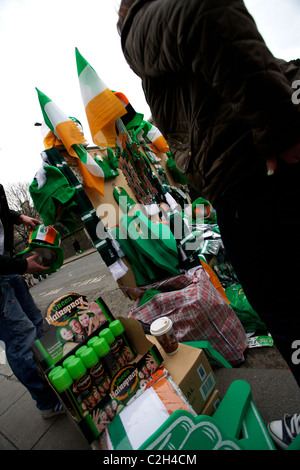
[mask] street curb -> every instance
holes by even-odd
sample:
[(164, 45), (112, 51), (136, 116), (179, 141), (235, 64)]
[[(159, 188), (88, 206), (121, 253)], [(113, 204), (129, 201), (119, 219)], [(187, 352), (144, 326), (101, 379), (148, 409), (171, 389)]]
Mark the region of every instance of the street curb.
[(63, 265), (67, 264), (71, 262), (81, 258), (85, 256), (87, 256), (98, 251), (94, 248), (92, 248), (85, 251), (81, 254), (79, 255), (75, 255), (68, 258), (64, 260), (64, 261)]

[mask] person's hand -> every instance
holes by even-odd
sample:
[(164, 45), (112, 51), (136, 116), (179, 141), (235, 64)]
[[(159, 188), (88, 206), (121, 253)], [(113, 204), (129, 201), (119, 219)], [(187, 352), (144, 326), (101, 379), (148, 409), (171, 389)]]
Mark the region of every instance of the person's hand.
[(38, 263), (38, 258), (40, 258), (39, 254), (35, 254), (33, 255), (28, 257), (27, 260), (27, 268), (25, 272), (26, 273), (34, 274), (38, 274), (43, 271), (47, 270), (48, 268)]
[(18, 220), (22, 225), (26, 226), (31, 230), (35, 230), (37, 226), (41, 224), (41, 222), (37, 219), (21, 214)]
[(296, 145), (280, 154), (279, 153), (279, 158), (283, 160), (286, 163), (291, 164), (295, 163), (300, 162), (300, 142), (296, 144)]
[[(278, 158), (279, 158), (288, 164), (292, 164), (300, 162), (300, 142), (294, 146), (287, 150), (279, 154)], [(277, 157), (270, 157), (266, 162), (268, 175), (271, 175), (275, 173), (277, 166)]]

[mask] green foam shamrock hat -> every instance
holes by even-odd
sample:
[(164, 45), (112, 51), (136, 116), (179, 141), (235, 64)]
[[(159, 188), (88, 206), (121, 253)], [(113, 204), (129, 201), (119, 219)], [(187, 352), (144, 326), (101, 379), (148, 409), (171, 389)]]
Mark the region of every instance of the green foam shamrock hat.
[(62, 265), (64, 261), (64, 252), (60, 245), (60, 235), (58, 231), (54, 229), (54, 227), (41, 224), (29, 234), (29, 246), (24, 250), (16, 254), (16, 257), (27, 258), (37, 253), (41, 258), (38, 262), (49, 269), (43, 271), (43, 274), (49, 274), (58, 270)]

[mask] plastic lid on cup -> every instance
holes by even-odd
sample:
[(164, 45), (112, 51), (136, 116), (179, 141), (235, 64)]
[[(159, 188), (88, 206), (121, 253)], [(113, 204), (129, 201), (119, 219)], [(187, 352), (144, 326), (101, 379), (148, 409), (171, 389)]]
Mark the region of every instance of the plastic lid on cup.
[(153, 322), (150, 327), (150, 331), (151, 335), (156, 336), (162, 335), (166, 333), (171, 329), (172, 325), (172, 321), (167, 317), (160, 317)]

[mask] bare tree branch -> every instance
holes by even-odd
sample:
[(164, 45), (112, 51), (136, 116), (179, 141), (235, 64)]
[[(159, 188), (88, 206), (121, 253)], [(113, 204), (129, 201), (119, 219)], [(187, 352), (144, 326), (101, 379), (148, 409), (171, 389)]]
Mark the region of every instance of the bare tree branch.
[[(36, 218), (41, 221), (42, 221), (41, 217), (35, 209), (32, 199), (29, 192), (29, 183), (23, 182), (19, 182), (8, 185), (5, 191), (10, 209), (17, 211), (30, 217)], [(29, 234), (28, 229), (22, 225), (15, 225), (15, 242), (23, 241), (27, 244)]]

